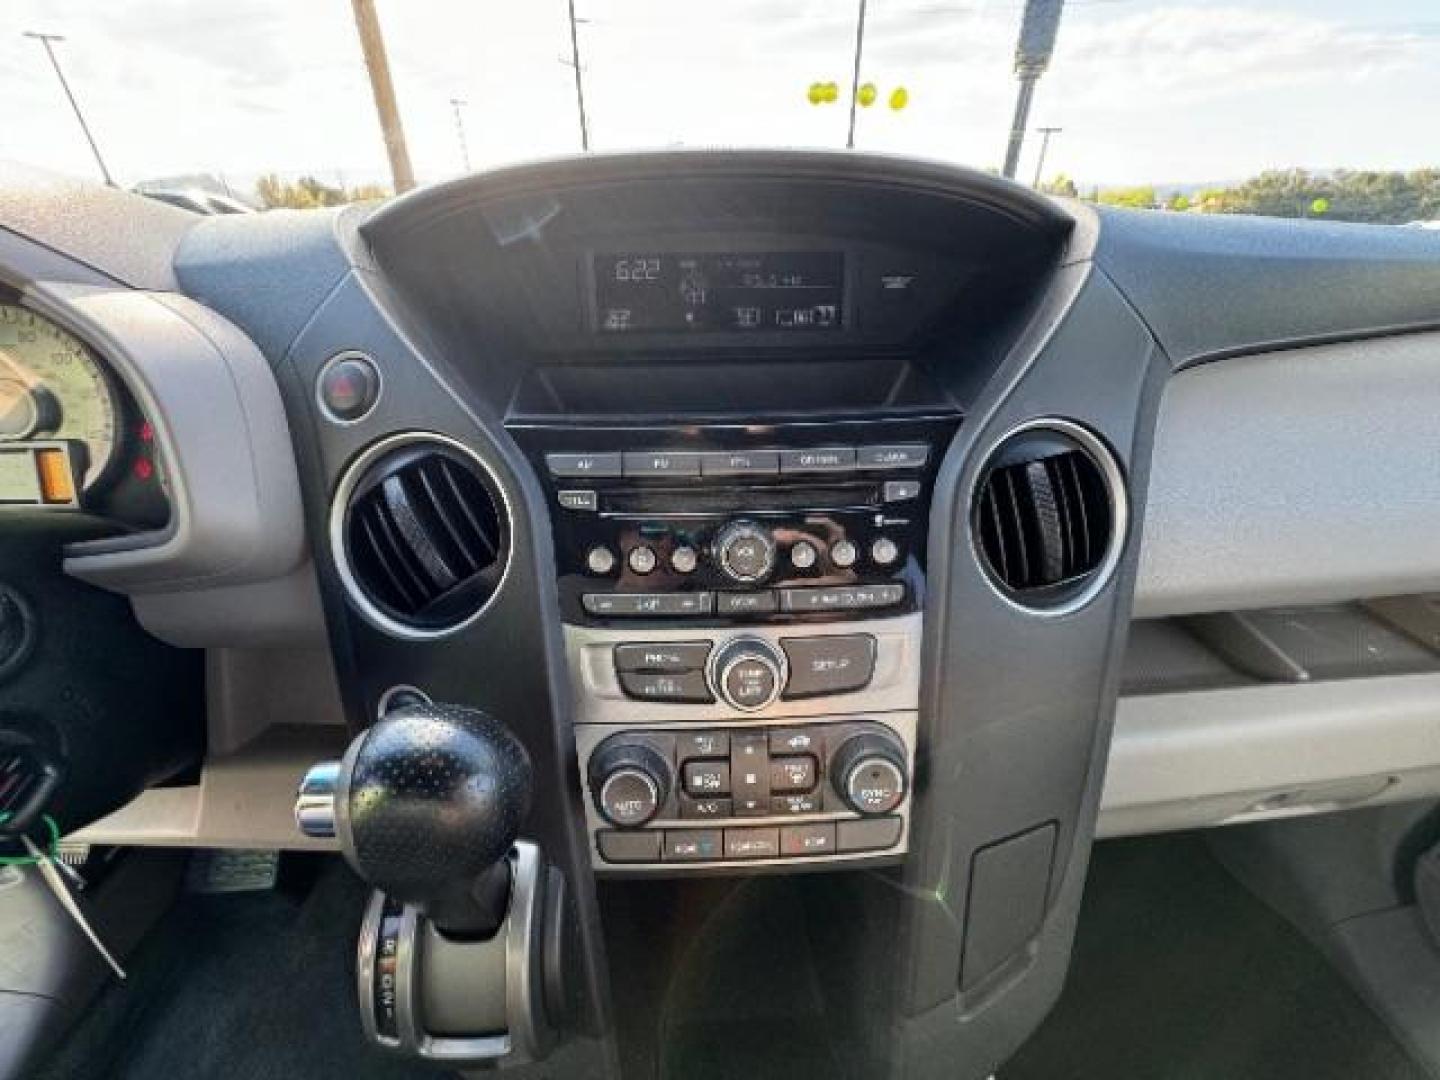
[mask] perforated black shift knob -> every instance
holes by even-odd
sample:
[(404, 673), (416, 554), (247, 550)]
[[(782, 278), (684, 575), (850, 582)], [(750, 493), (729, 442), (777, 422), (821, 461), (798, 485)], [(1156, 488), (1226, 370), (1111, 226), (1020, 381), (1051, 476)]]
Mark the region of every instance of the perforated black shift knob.
[(506, 857), (530, 808), (532, 768), (524, 746), (506, 726), (479, 710), (452, 705), (423, 703), (409, 705), (387, 714), (355, 742), (342, 763), (336, 791), (336, 823), (344, 854), (359, 874), (389, 896), (421, 906), (439, 928), (460, 933), (485, 931), (494, 918), (495, 869)]

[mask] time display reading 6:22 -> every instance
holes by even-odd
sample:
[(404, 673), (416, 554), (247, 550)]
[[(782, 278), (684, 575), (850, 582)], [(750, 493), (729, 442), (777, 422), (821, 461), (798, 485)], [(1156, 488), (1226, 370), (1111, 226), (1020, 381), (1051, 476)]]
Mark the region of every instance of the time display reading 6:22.
[(700, 253), (624, 253), (596, 254), (593, 261), (597, 329), (609, 333), (708, 331), (737, 332), (832, 330), (843, 329), (844, 255), (840, 252), (708, 252)]
[(643, 257), (619, 258), (613, 263), (613, 280), (617, 282), (658, 282), (661, 277), (662, 261), (660, 257)]

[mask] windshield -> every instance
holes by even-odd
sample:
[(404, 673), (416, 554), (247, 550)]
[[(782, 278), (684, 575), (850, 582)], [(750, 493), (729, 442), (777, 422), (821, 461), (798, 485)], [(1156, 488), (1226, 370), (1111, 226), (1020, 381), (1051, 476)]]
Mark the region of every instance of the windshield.
[[(1406, 224), (1440, 219), (1440, 174), (1431, 104), (1440, 99), (1440, 14), (1432, 0), (1191, 0), (1183, 5), (1143, 0), (1031, 0), (1030, 42), (1022, 38), (1022, 0), (727, 0), (528, 0), (501, 4), (458, 0), (239, 0), (221, 5), (148, 0), (9, 0), (0, 37), (0, 77), (7, 114), (3, 157), (161, 194), (198, 212), (340, 202), (542, 155), (659, 147), (750, 146), (843, 147), (924, 156), (997, 171), (1061, 194), (1172, 211), (1257, 213)], [(226, 210), (196, 191), (229, 196), (242, 205)], [(393, 85), (388, 117), (378, 86)], [(410, 169), (396, 169), (397, 139)], [(1029, 111), (1016, 106), (1030, 87)]]

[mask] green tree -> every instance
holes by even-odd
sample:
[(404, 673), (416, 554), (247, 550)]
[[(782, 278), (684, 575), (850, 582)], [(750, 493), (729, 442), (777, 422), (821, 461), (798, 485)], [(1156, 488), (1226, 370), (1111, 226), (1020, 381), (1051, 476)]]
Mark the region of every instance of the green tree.
[(256, 184), (256, 193), (266, 208), (310, 209), (388, 197), (391, 192), (379, 185), (361, 185), (351, 188), (327, 185), (312, 176), (303, 176), (293, 183), (282, 180), (274, 173), (260, 176)]
[(1041, 184), (1039, 190), (1048, 194), (1071, 198), (1076, 198), (1080, 195), (1077, 186), (1073, 180), (1066, 174), (1058, 173), (1050, 180)]
[(1188, 211), (1192, 209), (1192, 204), (1190, 199), (1183, 193), (1175, 193), (1166, 203), (1167, 208), (1173, 211), (1182, 212)]
[(1156, 193), (1154, 186), (1144, 186), (1106, 189), (1099, 191), (1098, 200), (1101, 204), (1131, 208), (1152, 209), (1158, 205)]

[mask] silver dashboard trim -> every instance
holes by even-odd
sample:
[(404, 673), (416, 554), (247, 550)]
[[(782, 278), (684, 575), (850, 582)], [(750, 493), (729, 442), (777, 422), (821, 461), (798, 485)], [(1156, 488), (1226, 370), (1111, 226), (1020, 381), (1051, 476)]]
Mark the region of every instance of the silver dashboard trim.
[[(889, 713), (918, 709), (923, 613), (916, 612), (907, 615), (819, 624), (762, 625), (727, 628), (680, 625), (673, 627), (639, 626), (615, 629), (564, 625), (566, 657), (571, 678), (573, 715), (576, 724), (620, 724), (629, 728), (701, 723), (758, 724), (853, 713)], [(690, 642), (703, 639), (713, 642), (712, 655), (735, 638), (761, 638), (783, 655), (781, 638), (868, 634), (876, 639), (875, 671), (868, 687), (858, 691), (791, 700), (780, 697), (762, 709), (740, 713), (721, 700), (710, 703), (673, 703), (635, 700), (625, 695), (615, 669), (613, 651), (616, 644)]]

